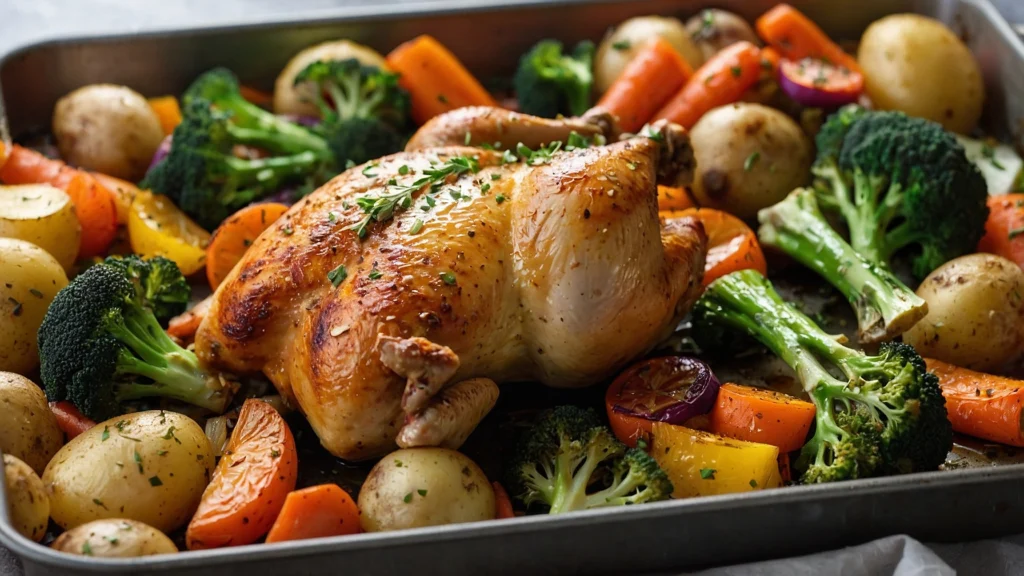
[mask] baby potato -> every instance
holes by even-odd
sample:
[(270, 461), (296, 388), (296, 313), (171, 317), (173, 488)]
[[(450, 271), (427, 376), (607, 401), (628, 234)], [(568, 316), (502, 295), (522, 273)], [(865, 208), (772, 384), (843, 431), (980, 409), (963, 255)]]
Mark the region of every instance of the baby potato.
[(747, 41), (755, 45), (760, 45), (760, 39), (746, 20), (737, 14), (723, 10), (715, 9), (706, 9), (686, 20), (686, 29), (700, 51), (705, 61), (721, 50), (739, 41)]
[(48, 307), (57, 292), (68, 284), (68, 280), (64, 268), (53, 256), (38, 246), (23, 240), (11, 238), (0, 238), (0, 320), (0, 370), (24, 374), (34, 370), (39, 362), (36, 334)]
[(670, 43), (694, 70), (705, 62), (701, 51), (694, 43), (682, 22), (675, 18), (654, 16), (632, 17), (623, 22), (606, 36), (600, 44), (596, 53), (594, 65), (594, 85), (597, 95), (603, 94), (619, 76), (628, 63), (644, 45), (648, 40), (659, 37)]
[(50, 504), (42, 482), (37, 474), (23, 461), (8, 454), (3, 454), (3, 461), (9, 517), (16, 530), (25, 537), (38, 542), (45, 536), (49, 518)]
[(137, 181), (143, 177), (164, 135), (159, 119), (143, 96), (127, 87), (107, 84), (96, 84), (79, 88), (59, 100), (54, 110), (52, 129), (62, 158), (74, 165), (131, 181)]
[(17, 238), (33, 243), (50, 253), (66, 271), (70, 270), (78, 253), (81, 237), (81, 228), (75, 213), (74, 205), (66, 192), (49, 185), (0, 186), (0, 237)]
[(963, 134), (971, 132), (981, 115), (985, 94), (982, 76), (978, 64), (969, 49), (952, 31), (939, 21), (915, 14), (897, 14), (880, 19), (869, 26), (861, 39), (857, 57), (865, 77), (865, 90), (877, 109), (896, 110), (938, 122), (948, 129)]
[(59, 536), (52, 544), (52, 548), (65, 553), (107, 558), (127, 558), (177, 553), (178, 549), (166, 535), (151, 526), (134, 520), (112, 518), (98, 520), (72, 528)]
[(62, 528), (70, 529), (94, 520), (109, 518), (125, 518), (146, 523), (164, 532), (170, 532), (184, 525), (192, 516), (209, 481), (215, 460), (209, 440), (196, 422), (178, 413), (153, 410), (117, 417), (102, 423), (73, 439), (56, 454), (43, 474), (43, 482), (50, 494), (51, 516)]
[(737, 103), (714, 109), (703, 116), (693, 128), (690, 135), (696, 161), (696, 171), (692, 188), (695, 199), (702, 206), (724, 210), (743, 219), (754, 219), (759, 210), (779, 202), (791, 191), (807, 182), (813, 153), (809, 139), (792, 119), (778, 110), (754, 103)]
[(3, 424), (0, 428), (0, 450), (6, 455), (11, 455), (25, 462), (38, 474), (42, 474), (46, 466), (63, 444), (63, 434), (54, 415), (48, 407), (46, 396), (41, 388), (25, 377), (9, 372), (0, 372), (0, 420)]
[(980, 253), (959, 257), (934, 270), (919, 286), (916, 294), (928, 302), (928, 315), (903, 336), (905, 342), (913, 346), (921, 355), (982, 372), (996, 370), (1019, 355), (1024, 344), (1024, 272), (1015, 263), (996, 255)]
[(372, 49), (347, 40), (326, 42), (306, 48), (294, 56), (280, 73), (275, 82), (273, 105), (276, 114), (290, 114), (319, 117), (320, 111), (311, 101), (312, 94), (310, 87), (303, 85), (295, 86), (294, 81), (296, 76), (310, 64), (319, 60), (330, 61), (341, 61), (354, 58), (364, 65), (387, 69), (384, 57)]
[(365, 531), (373, 532), (486, 520), (495, 518), (495, 499), (493, 489), (481, 469), (469, 458), (457, 451), (441, 448), (412, 448), (398, 450), (383, 458), (371, 471), (359, 493), (358, 503), (362, 527)]

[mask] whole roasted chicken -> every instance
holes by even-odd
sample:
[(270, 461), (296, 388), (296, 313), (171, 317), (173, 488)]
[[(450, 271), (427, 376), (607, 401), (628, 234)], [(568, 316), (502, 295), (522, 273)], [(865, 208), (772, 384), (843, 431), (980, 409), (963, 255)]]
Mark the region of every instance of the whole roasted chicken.
[(683, 185), (692, 175), (692, 151), (685, 133), (675, 125), (654, 126), (653, 137), (636, 137), (602, 146), (555, 151), (549, 147), (523, 161), (497, 151), (464, 145), (502, 142), (536, 148), (545, 143), (617, 136), (604, 117), (550, 121), (490, 108), (468, 108), (433, 119), (414, 136), (405, 151), (347, 171), (304, 199), (261, 235), (213, 296), (212, 305), (196, 336), (196, 351), (206, 363), (232, 372), (264, 372), (284, 396), (296, 401), (329, 452), (352, 461), (376, 457), (400, 446), (436, 445), (458, 447), (497, 401), (497, 382), (533, 380), (557, 387), (581, 387), (601, 381), (668, 335), (699, 293), (707, 238), (698, 220), (689, 218), (658, 222), (656, 183)]

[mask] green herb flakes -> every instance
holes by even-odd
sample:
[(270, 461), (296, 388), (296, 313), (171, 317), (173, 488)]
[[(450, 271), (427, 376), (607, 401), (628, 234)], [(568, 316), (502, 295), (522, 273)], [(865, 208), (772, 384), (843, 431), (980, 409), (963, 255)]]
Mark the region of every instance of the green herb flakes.
[(714, 480), (716, 471), (715, 469), (703, 468), (705, 469), (700, 469), (699, 473), (701, 478), (705, 480)]
[(348, 276), (346, 267), (342, 264), (328, 272), (327, 276), (333, 287), (337, 288)]

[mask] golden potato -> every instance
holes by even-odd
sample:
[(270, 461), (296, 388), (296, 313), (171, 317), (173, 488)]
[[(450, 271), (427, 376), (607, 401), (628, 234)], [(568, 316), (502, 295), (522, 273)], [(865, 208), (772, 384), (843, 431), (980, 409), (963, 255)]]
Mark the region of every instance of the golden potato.
[(941, 22), (923, 16), (911, 14), (897, 14), (880, 19), (869, 26), (860, 41), (857, 59), (864, 72), (866, 92), (877, 109), (899, 110), (911, 115), (939, 122), (948, 129), (963, 134), (971, 132), (981, 115), (985, 94), (982, 75), (974, 56), (962, 41)]
[(143, 177), (164, 135), (159, 119), (143, 96), (127, 87), (107, 84), (95, 84), (80, 88), (64, 96), (56, 103), (52, 123), (52, 130), (63, 159), (76, 166), (136, 182)]
[(8, 454), (3, 454), (3, 461), (9, 517), (16, 530), (25, 537), (38, 542), (44, 537), (48, 526), (50, 506), (48, 498), (41, 480), (28, 464)]
[(686, 29), (700, 51), (705, 61), (721, 50), (739, 41), (747, 41), (755, 45), (760, 45), (760, 40), (749, 23), (742, 17), (734, 13), (717, 9), (706, 9), (688, 19), (685, 24)]
[(61, 534), (52, 544), (53, 549), (66, 553), (108, 558), (126, 558), (177, 553), (177, 549), (173, 542), (163, 533), (149, 525), (132, 520), (111, 518), (93, 521), (76, 527)]
[(17, 374), (6, 372), (0, 372), (0, 420), (3, 424), (0, 428), (0, 451), (6, 454), (12, 455), (27, 463), (37, 474), (42, 474), (46, 466), (63, 444), (63, 434), (58, 425), (55, 417), (48, 407), (46, 396), (40, 387), (26, 378)]
[(275, 82), (273, 106), (275, 112), (279, 114), (292, 114), (319, 117), (319, 109), (310, 101), (311, 97), (310, 86), (294, 86), (295, 77), (310, 64), (319, 60), (330, 61), (340, 61), (354, 58), (366, 65), (387, 69), (385, 58), (372, 49), (347, 40), (326, 42), (306, 48), (294, 56), (280, 73)]
[(72, 201), (65, 192), (50, 185), (0, 186), (0, 237), (16, 238), (33, 243), (50, 253), (67, 272), (73, 266), (78, 253), (81, 237), (81, 230)]
[(995, 371), (1019, 355), (1024, 344), (1024, 272), (1012, 261), (990, 254), (972, 254), (955, 259), (934, 270), (920, 285), (916, 293), (928, 303), (928, 315), (903, 336), (905, 342), (912, 345), (921, 355), (979, 371)]
[(620, 75), (628, 63), (649, 39), (660, 37), (672, 45), (694, 70), (704, 63), (704, 58), (701, 51), (694, 43), (682, 22), (675, 18), (654, 16), (633, 17), (623, 22), (604, 38), (597, 49), (594, 64), (594, 86), (596, 94), (603, 94)]
[(153, 410), (126, 415), (106, 421), (73, 439), (54, 456), (43, 475), (43, 482), (50, 494), (52, 519), (66, 530), (102, 518), (125, 518), (144, 522), (166, 533), (182, 526), (191, 518), (208, 483), (215, 461), (209, 441), (198, 424), (186, 416), (173, 412)]
[(62, 266), (55, 258), (39, 246), (23, 240), (8, 238), (0, 238), (0, 320), (0, 370), (24, 374), (33, 370), (39, 363), (36, 334), (49, 305), (58, 291), (67, 285), (68, 279)]
[(752, 103), (737, 103), (714, 109), (703, 116), (692, 129), (690, 135), (696, 162), (696, 170), (692, 190), (695, 200), (702, 206), (723, 210), (748, 220), (756, 217), (758, 211), (779, 202), (789, 193), (809, 180), (813, 151), (810, 141), (798, 125), (790, 117), (775, 109)]
[(459, 523), (493, 519), (496, 513), (493, 488), (479, 467), (470, 459), (457, 451), (441, 448), (411, 448), (399, 450), (383, 458), (371, 471), (359, 493), (358, 503), (362, 527), (369, 532), (386, 531), (418, 527)]

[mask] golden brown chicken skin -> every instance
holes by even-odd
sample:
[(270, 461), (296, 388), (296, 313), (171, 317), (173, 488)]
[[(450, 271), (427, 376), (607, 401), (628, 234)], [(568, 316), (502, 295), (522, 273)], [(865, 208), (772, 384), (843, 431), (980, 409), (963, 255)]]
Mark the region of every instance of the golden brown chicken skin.
[[(503, 163), (501, 153), (468, 147), (431, 148), (396, 154), (345, 172), (297, 204), (259, 237), (214, 295), (212, 305), (196, 336), (196, 349), (202, 360), (216, 367), (237, 372), (264, 372), (285, 396), (297, 402), (328, 451), (347, 460), (377, 457), (393, 449), (397, 438), (406, 446), (429, 444), (458, 446), (495, 402), (495, 383), (532, 380), (559, 387), (580, 387), (601, 381), (668, 335), (699, 294), (707, 238), (697, 219), (680, 219), (659, 225), (655, 182), (681, 183), (692, 174), (692, 152), (681, 128), (666, 125), (661, 139), (638, 138), (596, 148), (556, 153), (546, 164)], [(450, 178), (438, 191), (417, 190), (408, 209), (396, 210), (392, 218), (370, 224), (362, 240), (351, 228), (366, 216), (356, 199), (378, 197), (459, 156), (476, 158), (480, 171)]]

